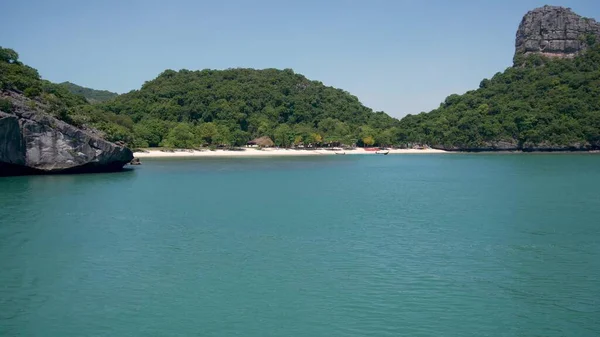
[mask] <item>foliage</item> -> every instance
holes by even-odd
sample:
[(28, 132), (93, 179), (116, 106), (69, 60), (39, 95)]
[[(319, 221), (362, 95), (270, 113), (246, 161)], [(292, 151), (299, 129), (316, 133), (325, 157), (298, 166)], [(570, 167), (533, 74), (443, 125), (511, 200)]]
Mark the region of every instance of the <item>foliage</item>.
[(0, 98), (0, 111), (2, 111), (8, 113), (12, 112), (13, 108), (12, 102), (10, 100), (6, 99)]
[(19, 58), (18, 53), (11, 49), (7, 48), (1, 48), (0, 46), (0, 62), (5, 63), (17, 63)]

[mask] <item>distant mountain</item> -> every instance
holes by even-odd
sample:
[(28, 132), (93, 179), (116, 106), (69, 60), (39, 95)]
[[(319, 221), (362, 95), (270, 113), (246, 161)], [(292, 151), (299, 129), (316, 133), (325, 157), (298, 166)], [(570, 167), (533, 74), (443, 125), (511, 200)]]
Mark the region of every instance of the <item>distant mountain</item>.
[(69, 91), (74, 94), (80, 95), (85, 97), (90, 103), (95, 103), (104, 102), (113, 99), (119, 95), (116, 93), (105, 90), (97, 90), (85, 87), (80, 86), (70, 82), (64, 82), (59, 84), (64, 87)]

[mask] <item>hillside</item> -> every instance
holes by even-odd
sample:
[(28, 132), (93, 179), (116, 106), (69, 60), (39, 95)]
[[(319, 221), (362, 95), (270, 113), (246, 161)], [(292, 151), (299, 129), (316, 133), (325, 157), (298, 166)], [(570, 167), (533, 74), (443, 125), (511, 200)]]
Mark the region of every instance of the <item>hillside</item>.
[(58, 85), (65, 87), (71, 93), (85, 97), (90, 103), (95, 103), (107, 101), (116, 97), (119, 94), (105, 90), (97, 90), (80, 86), (70, 82), (63, 82)]
[(18, 54), (13, 50), (0, 47), (0, 176), (7, 175), (80, 172), (102, 172), (119, 170), (133, 158), (132, 152), (125, 147), (107, 142), (101, 133), (87, 126), (78, 124), (74, 117), (84, 112), (89, 105), (83, 97), (71, 93), (63, 87), (42, 79), (36, 70), (21, 63)]
[[(44, 112), (75, 126), (83, 128), (89, 128), (97, 126), (110, 132), (123, 129), (123, 125), (130, 126), (127, 119), (95, 108), (82, 96), (71, 92), (63, 85), (53, 83), (42, 78), (37, 70), (20, 62), (18, 53), (12, 49), (0, 47), (0, 91), (10, 98), (9, 91), (26, 97), (31, 105), (38, 104), (44, 106)], [(1, 98), (0, 103), (0, 110), (10, 112), (12, 104), (8, 98)], [(110, 134), (103, 135), (110, 139)]]
[(515, 66), (482, 81), (479, 88), (461, 95), (451, 95), (435, 110), (417, 115), (408, 115), (400, 121), (402, 133), (398, 141), (405, 143), (426, 143), (441, 149), (474, 151), (491, 150), (555, 151), (560, 150), (591, 150), (600, 148), (600, 42), (600, 26), (593, 20), (581, 17), (566, 8), (546, 6), (532, 11), (526, 14), (517, 32), (516, 43)]
[[(37, 70), (21, 63), (18, 59), (18, 53), (11, 49), (0, 47), (0, 90), (4, 91), (11, 90), (21, 93), (31, 99), (35, 99), (48, 106), (48, 113), (65, 120), (69, 120), (69, 114), (68, 110), (74, 107), (87, 104), (83, 97), (71, 93), (65, 88), (61, 86), (42, 79)], [(10, 103), (4, 100), (1, 105), (5, 106)]]
[[(250, 139), (263, 136), (270, 136), (277, 145), (287, 147), (300, 144), (310, 144), (321, 145), (334, 143), (368, 145), (392, 145), (397, 138), (397, 121), (382, 112), (374, 112), (361, 104), (357, 98), (342, 90), (329, 87), (288, 70), (267, 69), (263, 70), (243, 69), (188, 71), (165, 71), (155, 79), (144, 84), (141, 89), (97, 104), (89, 104), (94, 100), (107, 98), (113, 94), (80, 87), (69, 83), (55, 84), (42, 79), (36, 70), (18, 61), (18, 54), (12, 50), (2, 48), (0, 57), (5, 61), (0, 63), (0, 89), (14, 91), (44, 106), (46, 112), (63, 121), (81, 128), (99, 131), (109, 141), (122, 142), (135, 147), (159, 146), (189, 148), (204, 146), (242, 146)], [(9, 112), (11, 103), (4, 99), (0, 103)]]
[(310, 80), (288, 69), (282, 70), (229, 69), (225, 70), (180, 71), (166, 70), (155, 79), (144, 84), (141, 89), (120, 96), (99, 106), (104, 111), (131, 118), (133, 125), (133, 142), (138, 146), (195, 147), (206, 145), (243, 145), (249, 139), (262, 136), (270, 136), (278, 146), (290, 146), (294, 144), (353, 143), (372, 145), (393, 143), (398, 130), (394, 128), (398, 121), (381, 112), (375, 112), (361, 104), (357, 98), (342, 90), (326, 86), (319, 82)]

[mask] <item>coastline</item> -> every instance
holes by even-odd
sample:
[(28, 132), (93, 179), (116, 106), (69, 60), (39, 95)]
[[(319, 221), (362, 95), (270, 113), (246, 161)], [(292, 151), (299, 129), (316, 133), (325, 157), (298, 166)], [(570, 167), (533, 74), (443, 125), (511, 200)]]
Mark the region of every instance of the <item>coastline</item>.
[[(323, 149), (308, 150), (304, 149), (292, 149), (268, 148), (260, 150), (256, 148), (245, 148), (241, 150), (224, 150), (220, 149), (216, 150), (175, 150), (172, 152), (167, 152), (157, 149), (144, 149), (144, 152), (133, 152), (135, 158), (171, 158), (194, 157), (266, 157), (289, 156), (310, 156), (333, 155), (339, 155), (335, 151)], [(388, 154), (430, 154), (451, 153), (443, 150), (429, 149), (417, 150), (415, 149), (390, 149)], [(357, 148), (350, 150), (344, 150), (344, 155), (375, 155), (375, 151), (367, 151), (362, 148)]]

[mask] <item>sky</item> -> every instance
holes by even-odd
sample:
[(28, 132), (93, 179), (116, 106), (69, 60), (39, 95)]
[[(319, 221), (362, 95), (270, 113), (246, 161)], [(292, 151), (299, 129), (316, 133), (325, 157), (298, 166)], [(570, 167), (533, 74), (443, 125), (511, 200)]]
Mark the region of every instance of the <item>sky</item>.
[(510, 66), (514, 52), (515, 33), (523, 15), (529, 10), (546, 4), (570, 7), (579, 15), (600, 19), (600, 0), (564, 0), (559, 3), (534, 0), (485, 1), (481, 0), (297, 0), (226, 0), (214, 1), (172, 0), (166, 1), (144, 0), (22, 0), (16, 1), (0, 0), (0, 46), (15, 49), (23, 62), (37, 69), (44, 78), (54, 82), (69, 81), (83, 86), (123, 93), (136, 89), (166, 69), (222, 69), (242, 67), (291, 69), (309, 78), (350, 92), (368, 107), (398, 117), (434, 109), (449, 95), (477, 88), (482, 78), (488, 78)]

